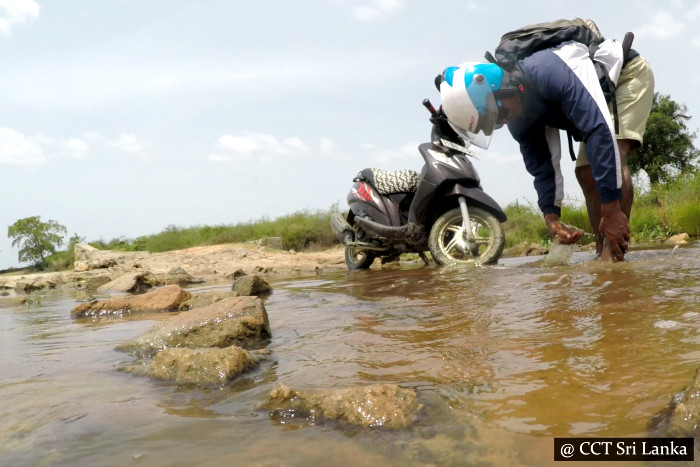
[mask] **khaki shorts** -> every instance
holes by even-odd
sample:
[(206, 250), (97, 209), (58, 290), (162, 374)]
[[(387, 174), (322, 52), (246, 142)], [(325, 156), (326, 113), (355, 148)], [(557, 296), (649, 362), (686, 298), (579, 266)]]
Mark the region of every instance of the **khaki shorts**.
[[(648, 62), (642, 57), (638, 56), (631, 60), (622, 70), (616, 92), (617, 107), (619, 120), (619, 133), (615, 139), (630, 139), (637, 143), (632, 145), (634, 149), (641, 147), (654, 96), (654, 75)], [(585, 150), (585, 144), (581, 142), (575, 167), (589, 165)], [(612, 110), (612, 105), (609, 105), (610, 114), (614, 124), (614, 116)]]

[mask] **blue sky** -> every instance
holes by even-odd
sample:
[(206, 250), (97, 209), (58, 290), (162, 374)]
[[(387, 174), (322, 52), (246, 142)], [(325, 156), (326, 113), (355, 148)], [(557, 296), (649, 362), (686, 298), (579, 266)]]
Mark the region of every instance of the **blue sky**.
[[(324, 209), (344, 200), (353, 176), (364, 167), (421, 169), (417, 145), (428, 140), (430, 129), (422, 99), (440, 100), (432, 79), (447, 66), (483, 58), (484, 51), (494, 49), (502, 33), (527, 24), (577, 16), (592, 18), (606, 37), (621, 38), (628, 29), (636, 33), (635, 48), (650, 61), (655, 71), (657, 90), (688, 106), (693, 130), (700, 117), (700, 1), (503, 1), (474, 2), (451, 0), (205, 0), (197, 2), (181, 0), (0, 0), (0, 52), (4, 56), (0, 81), (0, 166), (4, 204), (0, 214), (0, 269), (18, 265), (17, 251), (6, 237), (7, 227), (20, 218), (38, 215), (45, 221), (54, 219), (88, 241), (153, 234), (169, 226), (220, 225), (281, 216), (304, 209)], [(481, 151), (476, 162), (485, 190), (501, 204), (537, 201), (531, 180), (506, 129), (496, 133), (488, 151)], [(582, 200), (570, 161), (563, 160), (567, 196)]]

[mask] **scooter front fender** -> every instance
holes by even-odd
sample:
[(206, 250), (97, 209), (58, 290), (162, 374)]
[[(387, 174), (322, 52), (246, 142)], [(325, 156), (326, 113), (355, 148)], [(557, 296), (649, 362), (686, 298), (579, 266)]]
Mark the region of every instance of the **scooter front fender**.
[(451, 192), (448, 192), (446, 197), (463, 196), (468, 199), (468, 204), (475, 204), (490, 212), (501, 222), (507, 222), (507, 216), (500, 206), (495, 200), (482, 190), (477, 188), (470, 188), (459, 185), (455, 185)]

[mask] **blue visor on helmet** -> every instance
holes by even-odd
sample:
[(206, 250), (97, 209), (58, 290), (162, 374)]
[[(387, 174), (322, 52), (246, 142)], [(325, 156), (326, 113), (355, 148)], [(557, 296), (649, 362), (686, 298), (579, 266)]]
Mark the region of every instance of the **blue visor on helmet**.
[[(503, 70), (495, 64), (488, 64), (484, 63), (475, 65), (466, 70), (464, 78), (466, 87), (469, 97), (479, 113), (482, 114), (486, 111), (487, 103), (490, 96), (500, 89), (503, 79)], [(500, 100), (496, 103), (500, 106)]]

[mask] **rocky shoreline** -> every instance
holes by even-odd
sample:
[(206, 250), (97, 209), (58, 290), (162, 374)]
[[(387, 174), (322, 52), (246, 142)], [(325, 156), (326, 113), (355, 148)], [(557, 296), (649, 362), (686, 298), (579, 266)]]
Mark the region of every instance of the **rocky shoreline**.
[[(309, 276), (330, 271), (347, 270), (344, 259), (344, 247), (338, 246), (320, 251), (295, 252), (283, 250), (281, 238), (268, 238), (249, 243), (224, 244), (194, 247), (186, 249), (160, 253), (99, 250), (85, 244), (75, 245), (75, 262), (73, 271), (26, 273), (6, 273), (0, 275), (0, 294), (27, 293), (46, 288), (73, 288), (86, 290), (135, 292), (162, 285), (177, 284), (184, 286), (196, 284), (226, 284), (243, 275), (258, 274), (266, 276), (291, 277)], [(502, 258), (547, 255), (548, 247), (525, 242), (505, 250)], [(690, 239), (686, 233), (666, 239), (665, 244), (685, 244)], [(125, 284), (115, 284), (107, 289), (104, 285), (121, 278)], [(594, 244), (575, 247), (580, 250), (590, 250), (594, 248)], [(373, 267), (380, 267), (378, 260)]]
[[(255, 243), (229, 244), (196, 247), (175, 251), (159, 253), (98, 250), (88, 245), (76, 245), (74, 269), (70, 271), (9, 274), (0, 275), (0, 288), (6, 295), (14, 293), (21, 294), (49, 288), (70, 288), (102, 292), (140, 292), (155, 286), (174, 284), (183, 286), (199, 284), (210, 285), (232, 283), (238, 276), (256, 274), (267, 276), (292, 277), (313, 275), (320, 272), (346, 269), (343, 249), (338, 247), (316, 252), (302, 252), (286, 251), (272, 247), (273, 242), (261, 241)], [(120, 279), (123, 283), (105, 285)]]
[[(133, 359), (116, 370), (182, 387), (220, 387), (229, 384), (242, 375), (273, 362), (274, 358), (266, 348), (274, 332), (270, 326), (263, 298), (273, 290), (266, 279), (315, 275), (321, 272), (346, 269), (343, 249), (337, 248), (319, 252), (295, 253), (272, 248), (267, 244), (230, 244), (159, 253), (101, 251), (86, 245), (77, 245), (74, 271), (0, 276), (0, 286), (9, 300), (31, 301), (34, 291), (49, 288), (74, 288), (82, 293), (81, 302), (70, 311), (74, 320), (106, 320), (128, 316), (157, 317), (155, 325), (145, 333), (118, 346), (116, 350), (130, 355)], [(324, 422), (360, 428), (403, 429), (417, 421), (422, 408), (416, 390), (393, 384), (374, 385), (325, 391), (309, 391), (302, 388), (291, 388), (281, 383), (255, 409), (268, 412), (271, 418), (293, 415), (301, 422), (306, 419), (309, 425)], [(209, 290), (204, 286), (225, 284), (230, 287), (217, 287)]]

